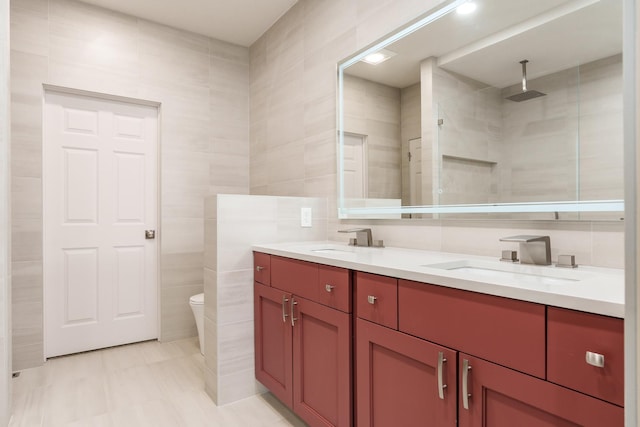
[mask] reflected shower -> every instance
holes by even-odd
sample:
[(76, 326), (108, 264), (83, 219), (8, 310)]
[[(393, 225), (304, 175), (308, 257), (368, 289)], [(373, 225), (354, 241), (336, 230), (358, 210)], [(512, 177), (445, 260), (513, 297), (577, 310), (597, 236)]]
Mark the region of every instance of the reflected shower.
[(528, 90), (527, 87), (526, 64), (530, 61), (526, 60), (519, 61), (522, 66), (522, 91), (506, 98), (512, 101), (516, 102), (520, 102), (539, 97), (546, 96), (546, 94), (535, 90)]

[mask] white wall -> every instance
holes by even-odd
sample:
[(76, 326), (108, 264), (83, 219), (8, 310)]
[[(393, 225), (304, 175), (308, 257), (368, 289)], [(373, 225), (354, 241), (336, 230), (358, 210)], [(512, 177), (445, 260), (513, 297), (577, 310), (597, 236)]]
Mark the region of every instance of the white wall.
[[(251, 248), (252, 244), (300, 241), (327, 240), (327, 200), (322, 198), (311, 198), (229, 195), (219, 195), (207, 198), (205, 210), (206, 238), (205, 266), (205, 387), (207, 392), (218, 405), (227, 404), (265, 390), (255, 381), (254, 362), (253, 295), (253, 258)], [(302, 228), (300, 224), (300, 211), (302, 207), (312, 208), (312, 228)]]
[(10, 350), (11, 346), (10, 319), (10, 201), (10, 171), (9, 122), (10, 118), (9, 107), (9, 0), (0, 0), (0, 425), (4, 426), (8, 424), (10, 415), (11, 387), (11, 359)]
[(160, 257), (161, 339), (167, 340), (196, 335), (195, 323), (188, 302), (189, 296), (203, 291), (204, 213), (204, 197), (217, 193), (248, 193), (249, 134), (249, 60), (248, 49), (72, 0), (11, 0), (12, 104), (12, 169), (13, 245), (14, 369), (18, 370), (41, 364), (43, 359), (42, 238), (42, 109), (43, 83), (154, 101), (161, 103), (160, 154)]

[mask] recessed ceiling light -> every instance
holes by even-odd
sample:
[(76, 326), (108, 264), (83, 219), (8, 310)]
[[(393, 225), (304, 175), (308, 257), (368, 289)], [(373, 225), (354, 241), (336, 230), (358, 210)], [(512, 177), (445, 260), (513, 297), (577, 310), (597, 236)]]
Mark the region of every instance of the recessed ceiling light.
[(396, 53), (385, 49), (380, 50), (380, 51), (372, 53), (363, 58), (361, 61), (365, 62), (372, 65), (377, 65), (387, 60), (396, 55)]
[(472, 13), (476, 10), (477, 6), (477, 4), (472, 1), (471, 1), (464, 3), (456, 8), (457, 13), (463, 15)]

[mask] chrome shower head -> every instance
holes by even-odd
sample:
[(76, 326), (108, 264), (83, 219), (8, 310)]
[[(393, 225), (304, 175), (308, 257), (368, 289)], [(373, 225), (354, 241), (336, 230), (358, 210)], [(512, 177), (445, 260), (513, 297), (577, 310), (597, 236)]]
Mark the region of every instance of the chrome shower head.
[(546, 96), (546, 94), (535, 90), (528, 90), (527, 87), (526, 64), (530, 61), (526, 60), (519, 61), (522, 65), (522, 91), (506, 98), (507, 99), (516, 102), (520, 102), (539, 97)]

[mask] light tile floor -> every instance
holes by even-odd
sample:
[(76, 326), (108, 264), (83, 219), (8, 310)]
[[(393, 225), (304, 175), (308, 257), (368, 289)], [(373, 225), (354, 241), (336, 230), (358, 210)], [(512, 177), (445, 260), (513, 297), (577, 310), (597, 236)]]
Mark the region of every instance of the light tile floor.
[(205, 360), (199, 352), (197, 338), (165, 343), (151, 341), (50, 359), (43, 366), (22, 371), (18, 378), (13, 379), (13, 405), (11, 426), (126, 427), (222, 426), (227, 427), (301, 427), (306, 425), (269, 393), (253, 397), (218, 408), (204, 391), (203, 369)]

